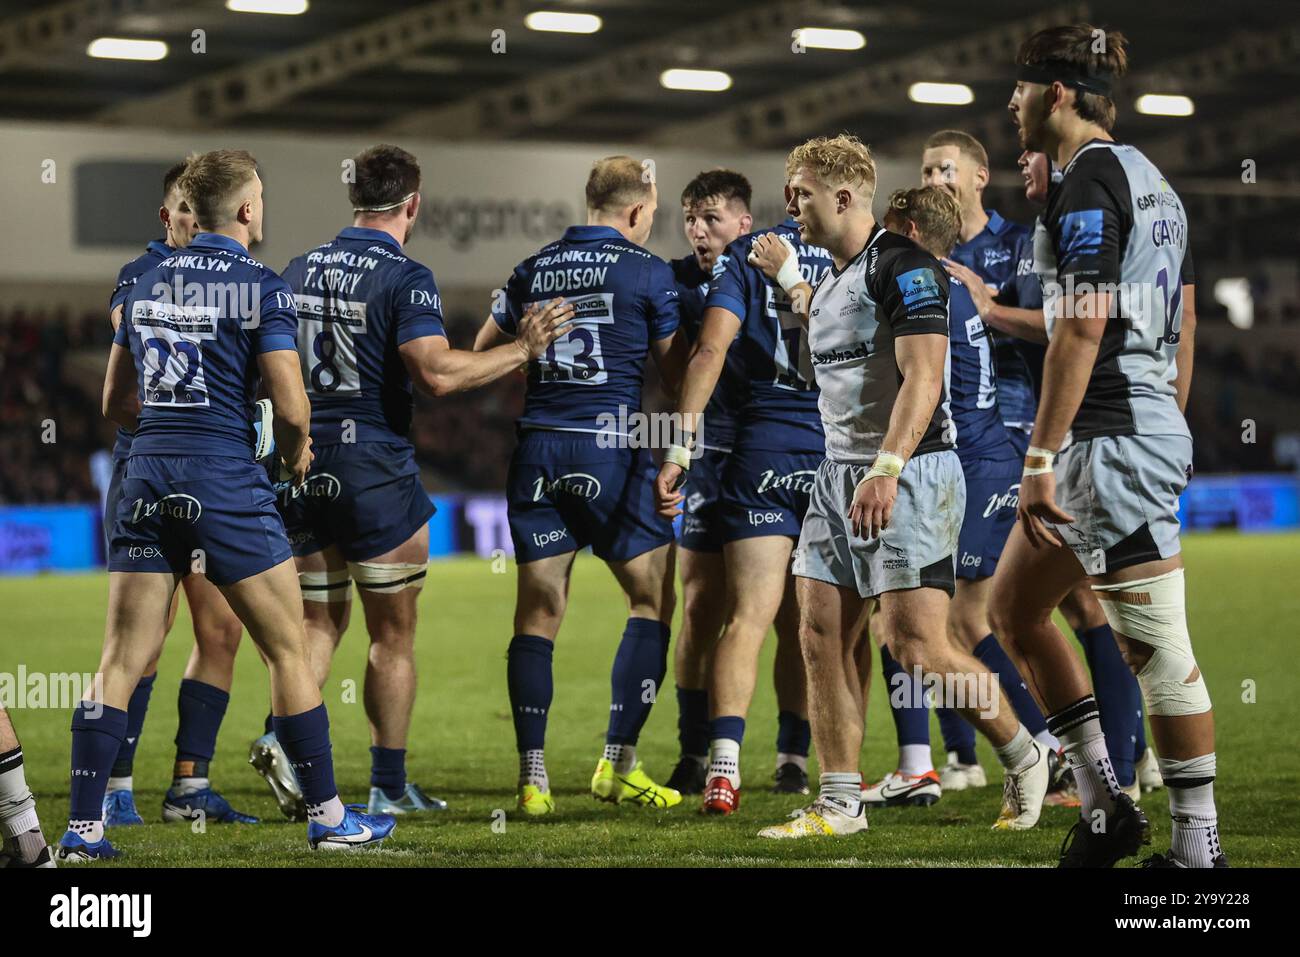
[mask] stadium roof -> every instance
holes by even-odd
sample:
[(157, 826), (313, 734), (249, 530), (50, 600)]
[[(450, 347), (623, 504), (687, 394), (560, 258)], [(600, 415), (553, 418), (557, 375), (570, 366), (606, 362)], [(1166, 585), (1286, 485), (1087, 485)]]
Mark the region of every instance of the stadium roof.
[[(1300, 55), (1300, 6), (1292, 0), (1261, 0), (1233, 5), (1092, 0), (1074, 4), (949, 0), (820, 3), (773, 0), (390, 0), (382, 3), (312, 0), (302, 16), (261, 15), (231, 12), (223, 0), (68, 0), (44, 4), (0, 0), (0, 117), (149, 127), (372, 133), (389, 138), (635, 142), (666, 146), (726, 145), (783, 148), (812, 133), (852, 129), (884, 154), (912, 155), (928, 132), (948, 126), (974, 131), (1003, 163), (1017, 151), (1005, 104), (1011, 88), (1011, 62), (1017, 42), (1038, 26), (1082, 18), (1127, 33), (1132, 72), (1119, 89), (1119, 138), (1135, 140), (1203, 208), (1192, 212), (1210, 220), (1276, 219), (1290, 241), (1300, 194), (1300, 96), (1293, 87)], [(165, 41), (169, 49), (163, 60), (140, 62), (91, 58), (89, 41), (105, 36)], [(866, 46), (852, 51), (792, 50), (792, 30), (814, 26), (857, 30)], [(595, 14), (602, 28), (588, 35), (527, 29), (523, 18), (538, 9)], [(716, 93), (667, 90), (659, 83), (662, 70), (674, 68), (725, 70), (731, 87)], [(908, 98), (916, 81), (968, 85), (974, 100), (963, 106), (919, 105)], [(1186, 94), (1196, 106), (1192, 117), (1146, 116), (1132, 107), (1142, 93)], [(1239, 180), (1244, 160), (1255, 160), (1259, 182), (1247, 190)], [(1011, 197), (1018, 179), (1005, 172), (994, 183)]]

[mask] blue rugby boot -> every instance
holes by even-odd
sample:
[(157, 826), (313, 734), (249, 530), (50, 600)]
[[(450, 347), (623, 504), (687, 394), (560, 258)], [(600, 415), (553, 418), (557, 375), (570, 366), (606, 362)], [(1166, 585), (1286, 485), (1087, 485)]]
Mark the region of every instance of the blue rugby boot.
[(395, 830), (396, 818), (387, 814), (372, 815), (362, 812), (359, 805), (346, 805), (343, 821), (338, 826), (330, 827), (315, 821), (308, 822), (308, 843), (311, 850), (349, 850), (370, 845), (377, 846)]
[(217, 823), (234, 823), (255, 824), (260, 823), (258, 818), (235, 810), (225, 798), (210, 787), (182, 794), (177, 792), (176, 788), (169, 789), (164, 799), (162, 811), (163, 822), (191, 821), (201, 817), (210, 822)]

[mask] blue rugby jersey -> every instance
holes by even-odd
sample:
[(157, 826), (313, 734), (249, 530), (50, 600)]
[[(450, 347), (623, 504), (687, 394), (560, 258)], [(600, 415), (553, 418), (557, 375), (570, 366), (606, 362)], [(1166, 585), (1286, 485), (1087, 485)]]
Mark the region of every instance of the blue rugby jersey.
[(347, 227), (332, 240), (292, 260), (282, 275), (293, 291), (297, 316), (297, 345), (312, 410), (311, 433), (314, 444), (338, 444), (342, 439), (345, 419), (355, 424), (352, 442), (399, 441), (408, 435), (413, 409), (412, 382), (397, 347), (422, 336), (445, 336), (439, 290), (429, 269), (405, 256), (396, 240), (385, 231), (359, 227)]
[(950, 342), (946, 373), (948, 379), (951, 416), (956, 427), (956, 450), (963, 461), (988, 455), (1006, 445), (1008, 437), (999, 405), (1000, 387), (991, 356), (993, 340), (978, 313), (967, 287), (957, 279), (950, 277), (948, 306)]
[[(127, 296), (140, 276), (152, 269), (172, 254), (173, 250), (163, 239), (149, 241), (144, 253), (124, 265), (119, 271), (113, 292), (110, 297), (110, 313), (125, 302)], [(131, 445), (132, 433), (124, 428), (118, 427), (112, 455), (114, 461), (124, 461), (129, 455)]]
[[(729, 452), (735, 442), (737, 418), (747, 399), (747, 385), (739, 365), (737, 344), (741, 338), (737, 335), (726, 355), (723, 370), (705, 410), (701, 446)], [(670, 261), (676, 279), (680, 305), (681, 327), (691, 345), (697, 340), (701, 329), (705, 303), (710, 286), (710, 275), (700, 268), (694, 254)]]
[(292, 294), (285, 282), (269, 268), (251, 257), (240, 243), (226, 236), (200, 232), (185, 249), (179, 250), (139, 277), (124, 301), (124, 316), (113, 341), (131, 350), (139, 379), (142, 408), (131, 452), (146, 455), (251, 457), (253, 448), (252, 409), (260, 377), (256, 356), (264, 352), (295, 349), (296, 320)]
[(755, 238), (769, 232), (788, 238), (797, 252), (802, 276), (814, 288), (832, 268), (831, 256), (825, 249), (805, 243), (793, 218), (777, 226), (745, 235), (730, 244), (715, 265), (705, 308), (720, 307), (731, 312), (741, 320), (740, 338), (733, 347), (750, 395), (738, 419), (737, 442), (740, 447), (764, 450), (824, 452), (825, 442), (806, 328), (793, 310), (787, 293), (746, 260)]
[[(1021, 275), (1024, 246), (1028, 242), (1032, 254), (1032, 233), (1028, 227), (1005, 220), (995, 210), (986, 210), (989, 219), (984, 229), (969, 241), (956, 245), (949, 257), (973, 270), (998, 295), (999, 301), (1024, 308), (1038, 308), (1042, 304), (1032, 305), (1017, 298), (1017, 291), (1026, 292), (1025, 276)], [(1041, 368), (1042, 347), (996, 332), (992, 334), (995, 347), (991, 356), (998, 384), (998, 401), (1004, 421), (1009, 426), (1032, 425), (1036, 412), (1036, 391), (1041, 372), (1035, 373), (1035, 363)], [(1032, 270), (1027, 278), (1033, 280)]]
[(620, 434), (629, 414), (640, 413), (645, 362), (650, 343), (671, 337), (679, 326), (679, 295), (670, 265), (607, 226), (569, 226), (562, 238), (549, 244), (519, 264), (494, 302), (491, 314), (501, 330), (512, 335), (529, 305), (561, 297), (575, 307), (575, 318), (566, 333), (553, 342), (544, 355), (529, 362), (525, 410), (518, 423), (525, 428)]

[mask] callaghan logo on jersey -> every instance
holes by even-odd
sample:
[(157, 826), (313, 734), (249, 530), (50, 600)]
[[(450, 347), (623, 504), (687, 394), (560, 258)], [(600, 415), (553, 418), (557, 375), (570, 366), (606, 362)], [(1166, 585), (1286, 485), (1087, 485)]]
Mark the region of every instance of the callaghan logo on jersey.
[(822, 366), (830, 364), (846, 362), (868, 358), (870, 354), (869, 345), (864, 342), (859, 342), (853, 349), (839, 349), (812, 353), (812, 361), (814, 366)]
[(601, 483), (594, 476), (584, 473), (568, 473), (549, 481), (542, 475), (533, 481), (533, 501), (539, 501), (545, 496), (557, 493), (569, 495), (589, 500), (597, 499), (601, 492)]
[(1000, 249), (992, 247), (984, 249), (983, 262), (983, 266), (985, 270), (1002, 263), (1010, 261), (1012, 254), (1011, 250), (1007, 249)]
[(783, 475), (778, 475), (776, 471), (770, 469), (762, 472), (755, 491), (759, 493), (780, 489), (787, 489), (803, 494), (811, 494), (816, 470), (799, 470)]
[(897, 277), (896, 281), (902, 293), (904, 306), (910, 307), (929, 302), (942, 303), (942, 295), (933, 271), (927, 267), (906, 271)]
[(202, 506), (198, 499), (193, 496), (182, 493), (173, 493), (151, 503), (145, 503), (143, 499), (136, 499), (132, 507), (131, 523), (138, 523), (141, 519), (159, 515), (167, 518), (180, 520), (195, 524), (202, 513)]

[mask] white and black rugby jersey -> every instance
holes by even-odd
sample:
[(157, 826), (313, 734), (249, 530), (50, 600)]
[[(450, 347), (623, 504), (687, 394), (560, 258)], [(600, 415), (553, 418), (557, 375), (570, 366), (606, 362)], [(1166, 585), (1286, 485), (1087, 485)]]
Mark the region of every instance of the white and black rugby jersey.
[[(838, 463), (870, 463), (879, 451), (903, 378), (895, 357), (895, 339), (912, 334), (948, 334), (948, 276), (937, 260), (910, 240), (877, 226), (862, 251), (841, 270), (831, 269), (817, 286), (811, 302), (808, 339), (814, 375), (820, 392), (819, 407), (825, 431), (827, 458)], [(944, 381), (941, 398), (913, 455), (954, 448), (954, 434), (948, 403), (948, 383)]]
[(1071, 429), (1076, 440), (1100, 436), (1146, 434), (1188, 434), (1186, 423), (1176, 404), (1173, 380), (1183, 312), (1182, 285), (1191, 281), (1187, 217), (1182, 202), (1159, 171), (1136, 147), (1095, 139), (1076, 152), (1059, 183), (1052, 186), (1034, 241), (1034, 270), (1043, 281), (1046, 328), (1050, 339), (1074, 295), (1098, 289), (1111, 292), (1111, 308), (1088, 387)]

